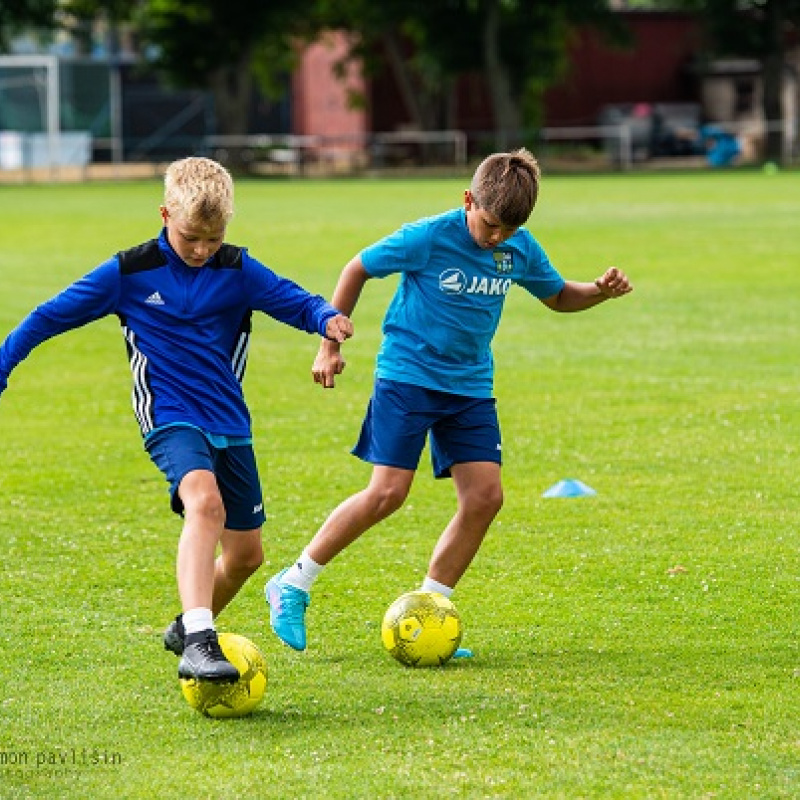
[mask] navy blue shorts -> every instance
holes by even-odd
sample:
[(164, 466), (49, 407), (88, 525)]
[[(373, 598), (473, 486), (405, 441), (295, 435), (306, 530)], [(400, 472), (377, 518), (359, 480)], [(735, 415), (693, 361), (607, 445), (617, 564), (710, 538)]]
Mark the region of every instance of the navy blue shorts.
[(351, 453), (371, 464), (416, 470), (428, 435), (430, 440), (433, 471), (437, 478), (449, 477), (451, 466), (458, 463), (481, 462), (501, 463), (501, 438), (495, 398), (473, 398), (377, 378), (359, 439)]
[(232, 530), (249, 530), (261, 527), (265, 520), (262, 492), (252, 445), (241, 445), (217, 448), (212, 445), (199, 429), (186, 426), (174, 426), (155, 431), (146, 441), (145, 446), (152, 460), (163, 473), (170, 485), (171, 505), (173, 512), (183, 514), (184, 507), (178, 491), (181, 480), (190, 472), (196, 470), (206, 470), (214, 473), (226, 512), (225, 527)]

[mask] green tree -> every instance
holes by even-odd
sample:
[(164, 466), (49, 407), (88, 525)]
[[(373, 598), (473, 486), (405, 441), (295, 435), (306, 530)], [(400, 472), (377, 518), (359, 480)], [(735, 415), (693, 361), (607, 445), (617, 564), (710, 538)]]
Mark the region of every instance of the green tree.
[(18, 33), (26, 29), (52, 30), (56, 24), (57, 0), (1, 0), (0, 5), (0, 52), (7, 52), (11, 38)]
[(283, 78), (293, 67), (299, 38), (310, 38), (316, 31), (314, 14), (293, 0), (271, 0), (264, 2), (249, 0), (0, 0), (0, 37), (19, 28), (38, 27), (49, 30), (59, 27), (69, 28), (79, 43), (86, 45), (91, 41), (95, 20), (104, 17), (108, 25), (111, 51), (121, 24), (131, 25), (150, 64), (168, 84), (188, 88), (210, 89), (214, 97), (216, 132), (223, 135), (242, 135), (247, 133), (252, 98), (256, 85), (268, 96), (277, 97), (284, 88)]
[(172, 84), (187, 87), (210, 87), (215, 101), (217, 132), (223, 135), (239, 135), (247, 132), (250, 103), (257, 82), (267, 93), (276, 91), (280, 77), (291, 67), (293, 56), (293, 34), (304, 29), (303, 9), (292, 0), (273, 0), (257, 3), (246, 0), (141, 0), (133, 19), (143, 43), (150, 46), (153, 66)]
[(480, 36), (484, 70), (494, 106), (497, 144), (502, 149), (520, 143), (524, 128), (538, 127), (541, 123), (544, 91), (562, 76), (568, 65), (568, 44), (577, 28), (592, 27), (619, 46), (628, 43), (629, 39), (619, 16), (610, 12), (607, 0), (573, 0), (569, 2), (548, 4), (521, 0), (481, 0), (466, 5), (475, 6), (476, 24)]
[[(248, 131), (249, 115), (256, 85), (268, 96), (278, 96), (283, 89), (282, 77), (291, 69), (295, 50), (293, 36), (308, 31), (308, 23), (292, 0), (271, 0), (267, 3), (255, 3), (249, 0), (106, 0), (62, 0), (62, 7), (71, 22), (72, 33), (79, 42), (91, 41), (93, 23), (100, 17), (105, 18), (109, 32), (109, 50), (113, 52), (120, 27), (124, 24), (132, 26), (148, 63), (167, 85), (185, 88), (210, 89), (214, 99), (216, 134), (232, 136), (245, 135)], [(231, 154), (233, 162), (237, 159), (235, 149)]]
[[(345, 59), (359, 61), (367, 75), (375, 76), (385, 69), (389, 71), (400, 93), (412, 124), (423, 130), (447, 128), (451, 126), (453, 71), (441, 52), (437, 52), (430, 41), (431, 21), (430, 16), (437, 4), (419, 0), (383, 0), (377, 3), (372, 0), (318, 0), (314, 6), (317, 26), (345, 30), (354, 34), (350, 51)], [(451, 26), (452, 46), (464, 39), (465, 28)], [(453, 5), (449, 0), (444, 5)]]
[(606, 0), (571, 0), (567, 3), (548, 3), (520, 0), (383, 0), (379, 4), (368, 0), (317, 0), (316, 8), (327, 25), (349, 29), (360, 37), (352, 55), (362, 58), (372, 71), (385, 63), (392, 72), (413, 123), (424, 130), (451, 126), (454, 88), (458, 76), (477, 72), (486, 79), (493, 110), (496, 143), (502, 148), (520, 143), (525, 128), (534, 127), (540, 122), (543, 91), (563, 73), (570, 33), (577, 26), (593, 26), (621, 40), (625, 34), (617, 15), (610, 13)]

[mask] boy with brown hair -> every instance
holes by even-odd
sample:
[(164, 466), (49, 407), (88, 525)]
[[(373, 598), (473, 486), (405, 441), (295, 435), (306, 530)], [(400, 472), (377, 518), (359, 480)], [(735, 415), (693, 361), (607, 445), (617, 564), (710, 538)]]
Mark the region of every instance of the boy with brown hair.
[(156, 239), (119, 253), (30, 313), (0, 346), (0, 393), (10, 373), (37, 345), (54, 336), (114, 313), (120, 320), (133, 378), (132, 405), (149, 455), (169, 481), (172, 510), (184, 517), (177, 555), (177, 582), (183, 611), (165, 632), (165, 647), (181, 656), (179, 677), (233, 683), (240, 675), (220, 649), (213, 620), (263, 562), (261, 528), (265, 519), (262, 494), (252, 443), (251, 423), (241, 384), (246, 366), (253, 311), (261, 311), (286, 324), (343, 343), (353, 332), (351, 321), (321, 298), (269, 270), (242, 248), (223, 242), (233, 212), (233, 181), (228, 171), (214, 160), (192, 157), (173, 162), (166, 171), (164, 200), (159, 212), (164, 226)]
[[(350, 315), (367, 280), (400, 272), (400, 283), (383, 321), (383, 342), (377, 356), (374, 389), (354, 454), (374, 466), (368, 487), (343, 501), (330, 515), (293, 565), (275, 575), (265, 587), (274, 632), (297, 651), (306, 648), (305, 614), (312, 584), (326, 564), (367, 530), (400, 508), (407, 497), (427, 438), (430, 442), (435, 477), (453, 477), (458, 508), (435, 545), (421, 589), (450, 596), (477, 552), (502, 503), (500, 431), (493, 394), (493, 362), (491, 342), (499, 324), (506, 294), (513, 285), (521, 286), (553, 311), (575, 313), (629, 293), (632, 288), (624, 272), (612, 266), (593, 282), (565, 281), (551, 264), (542, 247), (522, 225), (528, 220), (538, 197), (540, 173), (536, 159), (525, 149), (490, 156), (478, 166), (461, 208), (409, 224), (359, 253), (344, 267), (331, 302)], [(313, 367), (314, 380), (329, 388), (344, 367), (338, 342), (322, 342)]]

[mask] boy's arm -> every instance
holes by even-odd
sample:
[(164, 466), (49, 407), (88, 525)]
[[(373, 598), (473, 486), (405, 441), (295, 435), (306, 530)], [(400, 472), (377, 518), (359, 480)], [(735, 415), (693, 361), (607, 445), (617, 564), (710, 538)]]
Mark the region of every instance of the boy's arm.
[[(329, 303), (348, 317), (351, 317), (366, 281), (371, 277), (364, 268), (359, 254), (344, 267)], [(326, 388), (333, 388), (335, 384), (335, 376), (342, 373), (346, 363), (341, 354), (339, 342), (329, 339), (323, 339), (320, 344), (319, 350), (312, 367), (313, 380)]]
[(0, 346), (0, 394), (6, 388), (9, 375), (16, 366), (29, 355), (34, 348), (51, 338), (72, 329), (77, 328), (111, 313), (115, 308), (119, 287), (119, 271), (116, 260), (112, 259), (105, 263), (29, 313), (19, 325), (9, 333)]
[(607, 300), (620, 297), (632, 291), (633, 288), (624, 272), (613, 266), (592, 283), (584, 282), (567, 281), (559, 293), (550, 297), (541, 299), (543, 303), (554, 311), (563, 312), (572, 312), (583, 311)]

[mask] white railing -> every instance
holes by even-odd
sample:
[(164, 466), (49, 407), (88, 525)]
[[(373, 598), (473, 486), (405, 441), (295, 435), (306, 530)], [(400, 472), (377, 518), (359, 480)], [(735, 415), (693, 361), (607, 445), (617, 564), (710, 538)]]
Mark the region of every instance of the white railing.
[[(463, 170), (468, 168), (470, 135), (461, 130), (442, 131), (404, 131), (330, 136), (310, 135), (261, 134), (248, 136), (215, 136), (198, 139), (191, 150), (223, 159), (233, 156), (238, 160), (291, 174), (362, 171), (366, 168), (380, 172), (398, 163), (440, 166)], [(123, 140), (122, 136), (88, 139), (88, 132), (61, 132), (54, 123), (46, 131), (34, 134), (22, 134), (11, 131), (0, 132), (0, 179), (17, 178), (24, 180), (42, 171), (54, 178), (79, 168), (88, 179), (93, 168), (100, 174), (123, 178), (128, 170), (135, 169), (138, 175), (149, 164), (157, 166), (164, 158), (152, 157), (140, 142), (138, 147), (126, 141), (129, 151), (139, 156), (126, 164), (123, 158)], [(554, 156), (547, 147), (551, 145), (556, 157), (570, 158), (570, 145), (590, 144), (607, 166), (622, 170), (649, 166), (645, 147), (627, 123), (613, 125), (545, 127), (530, 136), (538, 143), (529, 146), (544, 163)], [(762, 143), (768, 132), (783, 132), (785, 165), (797, 164), (800, 154), (797, 123), (766, 123), (754, 121), (747, 123), (716, 123), (723, 129), (746, 138), (756, 136)], [(91, 163), (91, 151), (108, 153), (109, 158), (99, 163)], [(486, 132), (480, 142), (489, 146), (493, 135)], [(670, 162), (670, 156), (657, 159), (662, 166)]]
[(255, 159), (259, 158), (299, 169), (314, 161), (331, 163), (338, 160), (351, 164), (360, 160), (379, 167), (389, 156), (392, 148), (446, 146), (450, 156), (445, 160), (457, 168), (467, 165), (467, 134), (459, 130), (425, 131), (408, 130), (404, 131), (333, 135), (284, 135), (262, 134), (246, 136), (209, 136), (204, 138), (204, 146), (209, 152), (216, 153), (235, 150)]
[(623, 170), (630, 169), (633, 164), (633, 152), (631, 128), (625, 123), (616, 125), (546, 127), (541, 129), (540, 138), (541, 142), (566, 141), (571, 142), (588, 140), (593, 141), (610, 141), (614, 143), (611, 154), (612, 160)]

